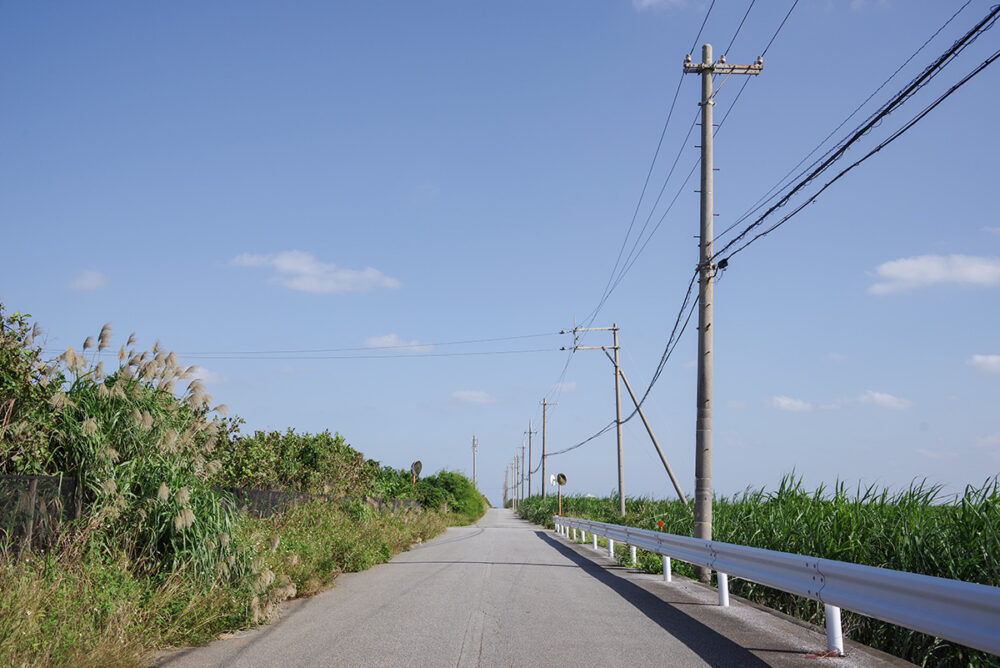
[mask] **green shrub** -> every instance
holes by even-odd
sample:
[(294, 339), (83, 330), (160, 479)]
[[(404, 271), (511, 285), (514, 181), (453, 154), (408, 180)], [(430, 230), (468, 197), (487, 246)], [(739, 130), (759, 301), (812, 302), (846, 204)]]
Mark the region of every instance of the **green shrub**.
[(284, 432), (259, 430), (249, 435), (238, 435), (238, 429), (243, 420), (232, 420), (227, 423), (227, 433), (232, 435), (217, 453), (222, 466), (212, 480), (216, 485), (261, 489), (269, 489), (357, 497), (371, 495), (374, 490), (373, 482), (378, 471), (365, 462), (362, 454), (352, 448), (341, 435), (327, 431), (317, 434), (298, 434), (292, 428)]
[(416, 497), (424, 507), (437, 510), (445, 509), (456, 514), (468, 522), (472, 522), (479, 518), (485, 512), (486, 502), (484, 498), (475, 488), (470, 480), (461, 473), (442, 470), (432, 476), (419, 479), (416, 488)]
[(30, 323), (30, 315), (17, 313), (6, 316), (0, 301), (0, 474), (43, 474), (51, 469), (51, 450), (49, 446), (49, 435), (53, 426), (53, 416), (49, 403), (52, 397), (62, 385), (63, 379), (59, 371), (42, 360), (41, 347), (35, 343), (41, 335), (39, 325)]

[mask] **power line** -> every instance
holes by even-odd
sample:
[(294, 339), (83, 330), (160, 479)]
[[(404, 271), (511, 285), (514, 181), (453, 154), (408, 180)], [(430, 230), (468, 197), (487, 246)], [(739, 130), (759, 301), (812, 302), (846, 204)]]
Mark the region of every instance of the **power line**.
[(730, 42), (725, 51), (723, 51), (723, 56), (727, 55), (729, 51), (732, 47), (737, 37), (742, 29), (745, 22), (755, 3), (755, 0), (751, 0), (750, 4)]
[[(837, 126), (832, 130), (806, 155), (745, 212), (712, 240), (717, 241), (738, 226), (776, 196), (782, 185), (798, 168), (810, 158), (853, 117), (887, 85), (935, 38), (970, 4), (972, 0), (968, 0), (943, 24), (886, 79)], [(745, 88), (750, 79), (746, 79), (743, 84)], [(798, 175), (800, 176), (810, 169), (806, 169)], [(815, 161), (810, 167), (815, 166)]]
[[(607, 282), (598, 303), (590, 313), (583, 318), (583, 326), (588, 327), (592, 324), (614, 289), (613, 283), (617, 284), (615, 275), (619, 268), (623, 252), (627, 246), (646, 192), (668, 128), (674, 112), (684, 78), (682, 72), (677, 84), (659, 139), (642, 188), (620, 248)], [(693, 43), (691, 51), (695, 49), (716, 1), (712, 0)], [(652, 206), (644, 228), (644, 230), (653, 214), (660, 197)], [(660, 191), (661, 196), (673, 172), (673, 166)], [(686, 136), (681, 145), (681, 151), (688, 140)], [(734, 41), (742, 25), (742, 21), (733, 38)], [(638, 238), (641, 238), (641, 230)]]
[[(621, 246), (617, 257), (602, 295), (594, 309), (584, 318), (584, 326), (590, 326), (600, 312), (610, 295), (621, 280), (626, 272), (621, 274), (616, 278), (615, 274), (619, 268), (622, 255), (629, 239), (640, 209), (656, 162), (668, 127), (673, 115), (679, 95), (680, 89), (684, 78), (682, 73), (680, 77), (663, 127), (649, 168), (638, 200)], [(573, 358), (574, 351), (571, 350), (568, 354), (562, 370), (554, 386), (556, 399), (561, 394), (562, 386)], [(694, 40), (691, 52), (695, 49), (714, 6), (716, 0), (712, 0)], [(544, 396), (548, 397), (552, 394), (552, 390)], [(682, 149), (687, 140), (686, 138), (682, 144)], [(652, 210), (655, 210), (655, 204), (650, 213), (652, 216)], [(738, 27), (736, 35), (740, 32)], [(673, 174), (673, 166), (670, 173)], [(753, 2), (750, 3), (752, 8)], [(664, 188), (667, 186), (665, 182)], [(649, 219), (647, 217), (647, 225)], [(644, 242), (643, 248), (646, 246)], [(677, 201), (675, 196), (674, 201)], [(676, 159), (674, 164), (676, 166)], [(641, 239), (641, 232), (639, 237)], [(734, 41), (736, 36), (734, 35)]]
[[(537, 349), (479, 351), (435, 353), (389, 354), (359, 355), (266, 355), (242, 356), (233, 354), (221, 355), (212, 355), (177, 353), (175, 354), (191, 360), (324, 360), (381, 359), (398, 359), (413, 358), (483, 356), (538, 353), (559, 351), (559, 348), (539, 348)], [(101, 356), (118, 355), (112, 351), (103, 351), (94, 354)]]
[(807, 200), (772, 226), (759, 233), (727, 255), (723, 262), (727, 264), (729, 259), (753, 243), (776, 229), (817, 199), (820, 194), (849, 172), (893, 142), (911, 128), (951, 95), (1000, 57), (1000, 49), (975, 68), (899, 129), (862, 157), (840, 172)]
[[(996, 15), (1000, 10), (1000, 5), (996, 5), (987, 16), (891, 100), (874, 115), (846, 141), (842, 143), (835, 157), (827, 161), (779, 203), (713, 256), (712, 261), (721, 256), (755, 227), (798, 190), (825, 170), (853, 144), (866, 134), (879, 121), (908, 99), (931, 79), (952, 59), (993, 25)], [(896, 140), (955, 92), (1000, 57), (999, 49), (899, 129), (864, 156), (842, 171), (809, 199), (777, 223), (754, 237), (732, 252), (719, 262), (720, 269), (724, 269), (730, 258), (758, 239), (770, 233), (815, 200), (826, 189), (847, 173)], [(697, 298), (690, 304), (697, 273), (690, 281), (670, 338), (655, 372), (639, 404), (643, 404), (657, 381), (686, 327), (697, 304)], [(579, 448), (607, 432), (616, 424), (612, 422), (591, 436), (567, 448), (551, 453), (554, 456)], [(637, 409), (621, 422), (626, 423), (637, 413)]]
[[(292, 355), (316, 353), (330, 353), (360, 351), (408, 349), (418, 351), (423, 348), (454, 345), (462, 345), (513, 340), (551, 336), (559, 336), (558, 332), (541, 333), (455, 341), (425, 343), (417, 342), (405, 344), (379, 345), (355, 347), (307, 349), (289, 349), (246, 351), (176, 351), (176, 354), (185, 356), (208, 355), (222, 356), (237, 355), (249, 356), (254, 355)], [(111, 351), (102, 351), (103, 355), (116, 354)], [(45, 352), (59, 352), (52, 349), (46, 349)]]
[[(726, 255), (728, 250), (736, 245), (754, 229), (759, 226), (778, 209), (782, 207), (799, 191), (827, 170), (846, 153), (849, 148), (867, 134), (885, 118), (924, 87), (966, 48), (978, 39), (981, 34), (992, 27), (1000, 10), (1000, 5), (997, 5), (978, 23), (901, 90), (871, 115), (844, 140), (828, 152), (818, 166), (765, 212), (720, 250), (713, 255), (713, 259)], [(739, 251), (747, 246), (743, 244)], [(944, 96), (950, 95), (952, 90)]]
[(797, 5), (799, 0), (794, 0), (792, 5), (774, 33), (765, 48), (761, 54), (761, 59), (765, 55), (781, 31), (790, 16)]
[[(614, 291), (637, 260), (664, 221), (700, 163), (700, 157), (696, 160), (684, 181), (666, 209), (641, 245), (637, 245), (648, 225), (682, 153), (691, 129), (684, 141), (645, 223), (628, 254), (618, 275), (614, 275), (621, 260), (621, 249), (612, 272), (612, 278), (598, 305), (588, 317), (591, 323), (610, 295)], [(623, 424), (631, 420), (645, 402), (670, 358), (686, 328), (697, 304), (697, 297), (692, 301), (697, 271), (690, 280), (681, 306), (676, 318), (672, 331), (656, 369), (638, 405), (622, 422)], [(591, 436), (567, 448), (550, 453), (550, 457), (574, 450), (590, 442), (614, 428), (615, 420), (610, 423)], [(769, 41), (762, 54), (764, 55), (778, 36), (799, 1), (795, 0)], [(749, 83), (746, 79), (719, 124), (717, 132), (722, 128)], [(727, 49), (727, 53), (738, 36), (756, 0), (752, 0)], [(693, 53), (714, 4), (713, 0), (691, 49)], [(629, 228), (629, 234), (634, 225), (635, 214)], [(648, 184), (649, 174), (643, 189), (644, 194)], [(623, 248), (629, 237), (627, 233)]]
[(692, 46), (689, 50), (689, 53), (694, 53), (695, 49), (710, 15), (715, 4), (715, 0), (712, 0), (710, 5), (703, 20), (702, 24), (692, 44)]
[[(644, 225), (641, 229), (626, 258), (618, 275), (613, 275), (619, 265), (621, 250), (612, 273), (612, 278), (609, 282), (610, 288), (606, 288), (598, 305), (594, 312), (594, 317), (630, 270), (667, 217), (700, 163), (700, 157), (696, 159), (691, 169), (675, 195), (646, 238), (642, 240), (643, 235), (648, 227), (656, 208), (684, 150), (691, 132), (697, 123), (698, 113), (691, 125)], [(738, 102), (751, 79), (745, 79), (740, 89), (719, 124), (716, 133), (720, 132), (726, 121)], [(772, 36), (765, 51), (774, 41), (797, 4), (796, 0)], [(742, 28), (745, 21), (754, 4), (752, 0), (730, 43), (731, 47)], [(630, 224), (629, 231), (633, 228)]]
[[(625, 418), (620, 422), (623, 424), (627, 423), (637, 414), (640, 407), (644, 404), (652, 389), (673, 353), (688, 324), (697, 304), (697, 297), (692, 301), (695, 283), (698, 274), (695, 272), (689, 282), (686, 293), (674, 324), (669, 338), (656, 370), (637, 407)], [(574, 450), (592, 441), (615, 427), (616, 422), (612, 420), (608, 425), (589, 437), (573, 445), (558, 451), (552, 452), (547, 456), (554, 456)]]

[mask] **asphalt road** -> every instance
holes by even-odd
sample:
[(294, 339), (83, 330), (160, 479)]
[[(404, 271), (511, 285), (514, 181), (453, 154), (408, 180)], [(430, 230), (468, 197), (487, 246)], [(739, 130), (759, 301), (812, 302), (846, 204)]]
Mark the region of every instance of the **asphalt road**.
[[(162, 658), (157, 665), (179, 668), (218, 666), (544, 666), (589, 665), (612, 666), (818, 666), (809, 654), (826, 650), (823, 633), (735, 600), (729, 608), (719, 608), (714, 590), (681, 578), (665, 584), (662, 578), (615, 566), (604, 554), (586, 545), (574, 545), (559, 536), (514, 517), (509, 510), (492, 509), (475, 526), (449, 529), (445, 534), (366, 572), (341, 576), (332, 590), (291, 604), (274, 624)], [(846, 658), (820, 660), (819, 666), (882, 666), (903, 664), (850, 647)]]

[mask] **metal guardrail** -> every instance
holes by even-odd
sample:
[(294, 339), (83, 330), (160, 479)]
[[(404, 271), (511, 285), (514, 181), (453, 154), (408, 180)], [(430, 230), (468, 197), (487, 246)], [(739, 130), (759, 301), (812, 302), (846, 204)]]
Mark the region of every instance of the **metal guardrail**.
[(821, 602), (826, 609), (828, 650), (843, 655), (843, 640), (840, 622), (841, 608), (968, 646), (1000, 656), (1000, 587), (979, 584), (850, 563), (700, 539), (586, 520), (554, 516), (556, 531), (575, 540), (577, 530), (592, 534), (594, 549), (599, 535), (609, 540), (609, 556), (613, 557), (614, 541), (630, 545), (635, 563), (635, 549), (640, 548), (664, 556), (664, 580), (670, 581), (670, 558), (711, 569), (717, 573), (720, 605), (728, 605), (728, 576), (737, 577)]

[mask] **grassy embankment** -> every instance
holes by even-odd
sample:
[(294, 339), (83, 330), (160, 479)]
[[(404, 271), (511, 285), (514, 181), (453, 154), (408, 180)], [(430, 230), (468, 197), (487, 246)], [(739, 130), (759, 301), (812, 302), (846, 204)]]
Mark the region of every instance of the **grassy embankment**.
[[(447, 524), (472, 522), (484, 511), (484, 500), (462, 475), (444, 471), (420, 480), (412, 494), (409, 471), (383, 467), (362, 457), (337, 434), (239, 433), (240, 419), (224, 419), (225, 406), (210, 407), (211, 398), (174, 356), (156, 346), (149, 352), (131, 350), (132, 338), (119, 350), (117, 368), (106, 374), (99, 355), (110, 346), (110, 326), (84, 344), (82, 353), (69, 349), (54, 362), (44, 362), (26, 315), (4, 316), (0, 305), (0, 474), (62, 474), (77, 477), (84, 486), (85, 516), (44, 532), (45, 545), (23, 554), (15, 542), (0, 541), (0, 665), (141, 665), (150, 652), (167, 647), (205, 642), (222, 633), (268, 621), (282, 600), (311, 595), (330, 585), (340, 572), (362, 570), (442, 531)], [(272, 517), (255, 518), (237, 510), (212, 490), (219, 485), (319, 493), (342, 501), (312, 501)], [(381, 514), (358, 499), (374, 496), (418, 499), (421, 508)], [(1, 518), (0, 540), (11, 525), (14, 516)], [(173, 389), (180, 381), (190, 381), (182, 394)]]
[[(943, 498), (940, 488), (921, 483), (898, 493), (872, 487), (849, 493), (843, 483), (828, 491), (822, 487), (811, 494), (806, 492), (800, 480), (788, 475), (776, 491), (754, 490), (714, 501), (713, 536), (720, 541), (991, 585), (1000, 587), (1000, 485), (995, 477), (980, 487), (970, 487), (956, 499)], [(999, 658), (845, 611), (843, 615), (844, 633), (849, 638), (924, 666), (999, 666)], [(692, 536), (694, 516), (680, 501), (658, 501), (642, 498), (626, 498), (626, 517), (618, 516), (618, 498), (569, 497), (563, 497), (563, 515), (656, 530), (658, 520), (664, 521), (664, 532)], [(822, 604), (742, 580), (730, 579), (730, 592), (818, 625), (825, 624)], [(520, 516), (551, 528), (557, 499), (533, 497), (519, 504)], [(639, 567), (654, 573), (663, 570), (660, 556), (639, 551)], [(676, 573), (693, 578), (691, 566), (672, 561)], [(629, 557), (623, 545), (618, 558), (624, 563)]]

